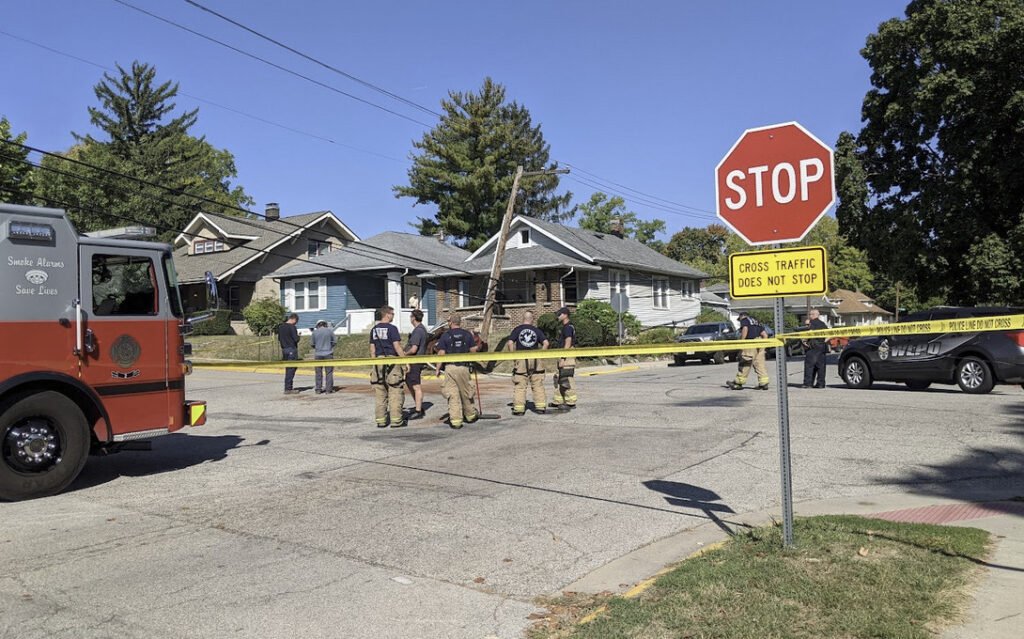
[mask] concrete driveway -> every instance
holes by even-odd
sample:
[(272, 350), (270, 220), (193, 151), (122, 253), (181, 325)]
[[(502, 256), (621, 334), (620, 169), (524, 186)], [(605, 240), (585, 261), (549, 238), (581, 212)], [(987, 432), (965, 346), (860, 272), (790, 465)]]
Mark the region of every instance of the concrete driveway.
[[(376, 429), (366, 381), (340, 378), (341, 393), (282, 396), (280, 376), (201, 371), (189, 378), (189, 395), (210, 402), (208, 425), (154, 441), (153, 450), (92, 459), (70, 491), (49, 499), (0, 505), (0, 637), (134, 638), (211, 637), (522, 637), (540, 595), (552, 594), (631, 553), (710, 520), (731, 530), (738, 514), (776, 507), (780, 500), (775, 392), (723, 389), (734, 365), (667, 366), (658, 362), (630, 372), (579, 378), (580, 407), (570, 414), (509, 416), (510, 379), (484, 380), (484, 407), (503, 416), (454, 431), (435, 420), (444, 411), (441, 396), (428, 387), (429, 417), (405, 429)], [(891, 384), (860, 392), (843, 388), (831, 366), (828, 389), (790, 389), (795, 500), (802, 501), (897, 492), (963, 498), (1024, 494), (1024, 390), (1000, 386), (991, 395), (971, 396), (941, 385), (920, 393)], [(626, 570), (620, 588), (640, 578)], [(791, 380), (800, 380), (800, 366), (791, 364)], [(309, 387), (313, 378), (299, 376), (298, 385)]]

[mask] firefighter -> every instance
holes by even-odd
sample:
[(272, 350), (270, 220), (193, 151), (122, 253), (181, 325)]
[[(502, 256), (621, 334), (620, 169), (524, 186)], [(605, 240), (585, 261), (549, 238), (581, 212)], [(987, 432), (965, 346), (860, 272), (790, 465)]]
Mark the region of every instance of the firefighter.
[[(765, 348), (761, 348), (746, 348), (741, 351), (740, 356), (738, 370), (735, 380), (726, 381), (726, 386), (732, 390), (742, 390), (749, 375), (752, 366), (758, 378), (757, 390), (768, 390), (769, 379), (765, 359)], [(741, 312), (739, 316), (740, 322), (740, 334), (738, 339), (742, 340), (749, 339), (764, 339), (768, 337), (766, 330), (757, 320), (751, 317), (745, 312)]]
[[(438, 375), (443, 375), (442, 395), (448, 400), (450, 428), (461, 429), (464, 423), (473, 423), (478, 420), (479, 414), (474, 403), (470, 377), (471, 362), (437, 364)], [(452, 315), (448, 321), (449, 327), (437, 343), (437, 355), (477, 352), (479, 347), (472, 333), (461, 328), (461, 318), (457, 315)]]
[[(391, 428), (405, 427), (407, 423), (403, 417), (405, 366), (393, 364), (374, 365), (369, 378), (375, 392), (375, 420), (378, 428), (387, 427), (389, 414)], [(373, 327), (370, 334), (370, 358), (399, 357), (405, 355), (398, 329), (391, 323), (394, 318), (394, 309), (390, 306), (384, 306), (379, 310), (380, 322)]]
[[(565, 357), (558, 360), (557, 370), (554, 376), (554, 382), (555, 392), (550, 406), (556, 408), (575, 408), (577, 403), (577, 396), (574, 381), (575, 357)], [(566, 307), (562, 307), (557, 314), (558, 319), (562, 324), (559, 340), (559, 348), (566, 349), (575, 347), (575, 328), (570, 322), (570, 310)]]
[[(512, 414), (518, 416), (524, 415), (526, 410), (527, 386), (531, 386), (535, 410), (540, 413), (546, 412), (547, 402), (544, 386), (544, 372), (543, 359), (514, 359), (513, 378), (514, 393)], [(514, 329), (508, 338), (508, 351), (531, 351), (548, 349), (549, 341), (537, 327), (533, 325), (534, 317), (533, 312), (527, 311), (524, 315), (523, 323)]]

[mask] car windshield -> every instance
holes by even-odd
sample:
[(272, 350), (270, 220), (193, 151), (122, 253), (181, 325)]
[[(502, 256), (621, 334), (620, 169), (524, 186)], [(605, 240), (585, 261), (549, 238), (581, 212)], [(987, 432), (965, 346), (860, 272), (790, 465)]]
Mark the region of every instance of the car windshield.
[(688, 328), (685, 335), (717, 333), (719, 329), (719, 325), (713, 324), (704, 324), (702, 325), (695, 325)]

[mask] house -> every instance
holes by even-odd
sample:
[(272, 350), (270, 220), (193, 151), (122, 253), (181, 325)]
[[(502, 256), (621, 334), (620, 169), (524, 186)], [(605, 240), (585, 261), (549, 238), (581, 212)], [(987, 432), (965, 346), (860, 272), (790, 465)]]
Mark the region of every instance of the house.
[(317, 260), (360, 239), (330, 211), (320, 211), (281, 218), (279, 205), (273, 203), (266, 206), (265, 219), (237, 218), (198, 213), (174, 240), (174, 261), (185, 307), (189, 311), (201, 310), (206, 305), (204, 277), (207, 270), (217, 278), (222, 305), (234, 311), (233, 319), (241, 320), (240, 311), (254, 299), (281, 296), (279, 284), (269, 274), (306, 260)]
[[(838, 305), (826, 296), (788, 296), (783, 298), (784, 312), (795, 314), (801, 326), (807, 318), (809, 310), (813, 308), (819, 310), (822, 319), (830, 326), (834, 326), (838, 320), (836, 309)], [(745, 311), (774, 311), (776, 298), (767, 298), (763, 299), (734, 299), (730, 300), (731, 311), (735, 314)]]
[[(588, 299), (610, 301), (613, 293), (624, 293), (628, 299), (628, 310), (645, 326), (691, 324), (700, 312), (699, 283), (707, 274), (662, 255), (644, 244), (615, 233), (603, 233), (565, 226), (529, 217), (517, 216), (512, 220), (503, 259), (494, 326), (496, 330), (509, 330), (522, 321), (524, 311), (531, 310), (536, 314), (553, 313), (562, 306), (575, 307), (580, 301)], [(468, 318), (467, 325), (475, 326), (474, 317), (481, 314), (498, 239), (496, 233), (456, 268), (435, 269), (420, 276), (436, 288), (436, 309), (443, 314), (460, 311)]]
[(836, 310), (839, 320), (836, 325), (849, 326), (855, 326), (884, 323), (890, 322), (894, 314), (874, 304), (875, 300), (864, 293), (851, 291), (843, 289), (837, 289), (829, 295), (830, 299), (838, 305)]
[(355, 242), (319, 257), (314, 261), (294, 264), (270, 274), (271, 278), (279, 279), (282, 304), (300, 316), (299, 326), (303, 329), (312, 327), (320, 320), (326, 320), (340, 332), (352, 333), (368, 331), (375, 322), (375, 311), (386, 304), (396, 309), (395, 325), (403, 332), (411, 330), (408, 301), (415, 293), (425, 314), (424, 323), (428, 327), (438, 323), (437, 298), (433, 283), (421, 281), (421, 274), (429, 270), (456, 268), (469, 257), (469, 253), (433, 237), (396, 232), (384, 232), (359, 242)]

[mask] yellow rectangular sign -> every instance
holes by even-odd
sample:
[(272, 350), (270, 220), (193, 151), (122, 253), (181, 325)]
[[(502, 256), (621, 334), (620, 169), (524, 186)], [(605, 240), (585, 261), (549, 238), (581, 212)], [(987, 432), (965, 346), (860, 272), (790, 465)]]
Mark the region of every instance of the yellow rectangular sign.
[(824, 247), (816, 246), (741, 253), (729, 255), (730, 295), (732, 299), (767, 298), (789, 296), (823, 295), (827, 291), (826, 253)]

